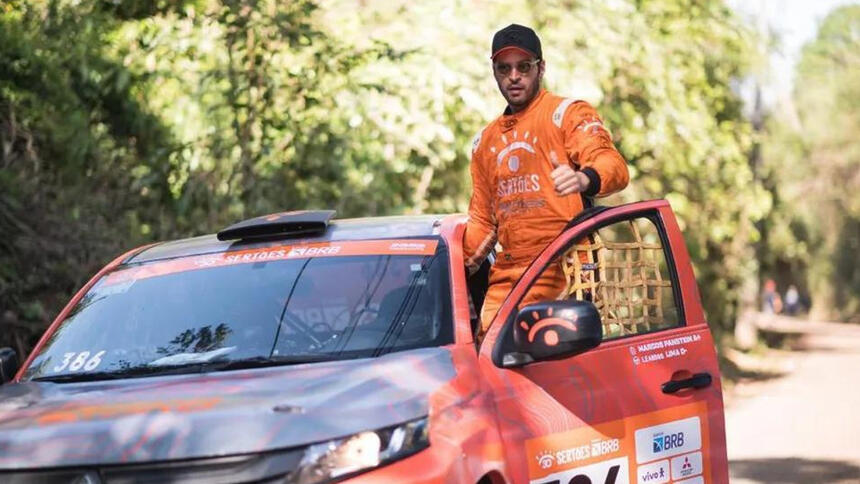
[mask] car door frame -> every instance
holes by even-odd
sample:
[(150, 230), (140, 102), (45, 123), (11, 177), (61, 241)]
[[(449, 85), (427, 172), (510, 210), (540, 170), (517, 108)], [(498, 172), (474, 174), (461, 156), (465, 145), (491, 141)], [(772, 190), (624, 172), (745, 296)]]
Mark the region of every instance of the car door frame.
[[(589, 232), (612, 223), (637, 218), (659, 218), (657, 229), (664, 244), (668, 245), (665, 255), (669, 269), (677, 280), (673, 288), (681, 314), (678, 326), (638, 336), (659, 338), (665, 330), (695, 330), (708, 332), (698, 290), (688, 252), (680, 229), (668, 202), (664, 200), (651, 200), (598, 210), (590, 216), (572, 222), (540, 253), (523, 274), (499, 309), (480, 348), (479, 357), (486, 371), (491, 364), (498, 372), (515, 371), (499, 368), (502, 329), (506, 322), (514, 317), (519, 303), (529, 287), (555, 255)], [(725, 433), (719, 374), (717, 369), (715, 389), (720, 398), (717, 405), (708, 409), (710, 426), (710, 474), (713, 482), (724, 482), (727, 478), (727, 461), (725, 455)], [(631, 344), (628, 338), (622, 337), (609, 340), (596, 349), (614, 348)], [(716, 367), (716, 356), (714, 352), (712, 366)], [(516, 463), (508, 463), (516, 467)]]
[(592, 216), (568, 226), (534, 259), (514, 286), (496, 314), (481, 344), (481, 354), (489, 357), (496, 343), (502, 326), (516, 308), (516, 304), (521, 300), (533, 280), (537, 278), (555, 254), (569, 244), (571, 240), (597, 227), (609, 224), (616, 220), (623, 220), (639, 214), (656, 213), (665, 230), (665, 238), (669, 245), (669, 250), (672, 255), (674, 270), (677, 276), (680, 295), (679, 305), (682, 306), (684, 326), (707, 325), (689, 255), (679, 227), (668, 201), (660, 199), (622, 205), (597, 212)]

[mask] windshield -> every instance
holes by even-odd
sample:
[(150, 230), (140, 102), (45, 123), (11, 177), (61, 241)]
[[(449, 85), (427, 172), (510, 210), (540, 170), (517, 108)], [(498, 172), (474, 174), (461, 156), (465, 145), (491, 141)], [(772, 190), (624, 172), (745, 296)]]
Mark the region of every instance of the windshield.
[(245, 361), (264, 362), (299, 362), (375, 356), (392, 351), (453, 343), (446, 250), (440, 239), (404, 239), (400, 240), (344, 242), (269, 248), (166, 260), (119, 268), (101, 278), (84, 296), (30, 365), (23, 379), (58, 379), (70, 376), (125, 374), (155, 374), (180, 368)]

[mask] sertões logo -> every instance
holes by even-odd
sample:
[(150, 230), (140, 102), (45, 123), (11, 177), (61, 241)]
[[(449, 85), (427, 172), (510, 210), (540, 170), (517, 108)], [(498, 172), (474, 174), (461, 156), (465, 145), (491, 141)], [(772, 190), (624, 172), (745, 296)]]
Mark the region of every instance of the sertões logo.
[(526, 332), (529, 343), (534, 342), (537, 335), (543, 328), (550, 328), (544, 332), (543, 337), (544, 343), (550, 346), (558, 345), (559, 337), (558, 329), (567, 329), (571, 331), (578, 331), (574, 322), (577, 318), (576, 314), (567, 314), (565, 318), (553, 317), (553, 308), (549, 308), (544, 315), (534, 310), (531, 315), (534, 322), (531, 326), (524, 321), (519, 322), (521, 329)]
[(555, 460), (554, 455), (550, 452), (546, 451), (539, 453), (536, 457), (538, 461), (538, 465), (543, 469), (547, 469), (553, 466)]

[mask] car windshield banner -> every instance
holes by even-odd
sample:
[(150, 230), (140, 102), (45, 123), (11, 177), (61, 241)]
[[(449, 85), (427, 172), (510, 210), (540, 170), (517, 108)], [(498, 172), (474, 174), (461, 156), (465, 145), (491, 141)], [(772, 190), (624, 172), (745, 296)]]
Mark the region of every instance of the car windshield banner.
[(122, 268), (107, 275), (102, 281), (103, 285), (121, 284), (132, 281), (182, 272), (241, 264), (249, 264), (282, 260), (316, 258), (321, 257), (394, 255), (419, 256), (429, 256), (435, 253), (439, 241), (430, 239), (388, 239), (384, 240), (339, 241), (278, 246), (193, 256), (147, 263), (142, 265)]

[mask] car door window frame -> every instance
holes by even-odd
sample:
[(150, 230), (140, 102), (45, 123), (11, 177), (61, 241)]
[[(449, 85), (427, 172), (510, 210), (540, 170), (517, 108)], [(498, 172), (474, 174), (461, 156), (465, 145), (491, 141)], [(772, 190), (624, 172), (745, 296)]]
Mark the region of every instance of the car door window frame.
[[(584, 234), (572, 237), (563, 248), (556, 252), (539, 274), (554, 260), (568, 251), (580, 239), (608, 226), (629, 221), (634, 222), (639, 219), (645, 219), (654, 225), (660, 240), (662, 252), (671, 284), (673, 299), (678, 312), (678, 324), (658, 328), (653, 330), (604, 339), (604, 342), (623, 340), (631, 337), (654, 334), (663, 331), (687, 326), (685, 307), (680, 287), (680, 278), (676, 267), (675, 260), (667, 233), (658, 209), (651, 209), (641, 212), (611, 218), (601, 222)], [(527, 291), (526, 290), (516, 303), (515, 308), (519, 306)], [(567, 230), (576, 230), (574, 226)], [(511, 312), (515, 317), (515, 311)]]
[[(538, 279), (548, 265), (559, 256), (568, 250), (581, 238), (604, 227), (617, 223), (645, 217), (654, 224), (663, 246), (663, 252), (672, 284), (672, 292), (678, 311), (679, 325), (623, 336), (606, 340), (605, 343), (613, 343), (633, 337), (644, 336), (688, 326), (686, 306), (681, 288), (681, 278), (676, 264), (675, 255), (661, 212), (661, 206), (651, 206), (638, 208), (611, 216), (592, 224), (593, 220), (611, 209), (624, 208), (620, 206), (597, 211), (591, 216), (571, 224), (556, 237), (532, 262), (514, 286), (508, 297), (503, 303), (491, 327), (491, 331), (496, 336), (488, 339), (494, 341), (492, 350), (494, 361), (497, 353), (501, 354), (506, 331), (502, 330), (511, 325), (519, 310), (518, 307), (528, 292), (528, 288)], [(539, 270), (533, 271), (534, 267), (549, 249), (561, 238), (567, 239), (562, 246), (554, 250), (551, 256), (543, 263)], [(514, 304), (509, 304), (509, 299), (515, 292), (520, 292)], [(526, 276), (530, 279), (524, 289), (520, 290), (525, 283)], [(501, 314), (506, 310), (508, 314)]]

